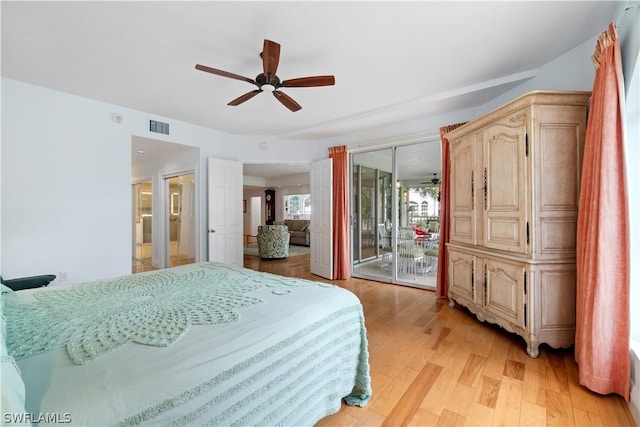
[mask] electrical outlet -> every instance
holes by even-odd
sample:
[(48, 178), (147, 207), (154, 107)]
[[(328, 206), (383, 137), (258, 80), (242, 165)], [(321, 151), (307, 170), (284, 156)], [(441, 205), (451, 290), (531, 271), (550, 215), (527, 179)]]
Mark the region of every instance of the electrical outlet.
[(64, 271), (62, 271), (61, 273), (60, 271), (59, 277), (60, 281), (67, 281), (68, 279), (68, 272)]

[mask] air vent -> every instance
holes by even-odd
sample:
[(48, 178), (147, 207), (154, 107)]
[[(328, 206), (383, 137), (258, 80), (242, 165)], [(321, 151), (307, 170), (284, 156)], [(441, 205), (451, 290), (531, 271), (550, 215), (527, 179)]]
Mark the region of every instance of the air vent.
[(151, 132), (164, 134), (169, 135), (169, 124), (167, 123), (157, 121), (153, 120), (150, 120), (149, 129)]

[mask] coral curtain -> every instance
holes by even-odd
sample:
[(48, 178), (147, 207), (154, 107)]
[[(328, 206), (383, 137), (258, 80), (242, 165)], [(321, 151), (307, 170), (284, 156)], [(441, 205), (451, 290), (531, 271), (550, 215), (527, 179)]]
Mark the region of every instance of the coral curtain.
[(440, 298), (447, 298), (448, 290), (447, 278), (448, 266), (448, 255), (445, 244), (449, 242), (450, 234), (450, 223), (449, 200), (450, 189), (449, 174), (450, 165), (449, 148), (449, 142), (445, 135), (449, 132), (463, 125), (465, 123), (459, 123), (440, 128), (441, 144), (441, 159), (442, 163), (440, 197), (440, 227), (439, 240), (436, 295)]
[(347, 279), (351, 277), (349, 237), (349, 217), (348, 194), (348, 153), (345, 146), (329, 147), (329, 156), (332, 160), (333, 166), (333, 226), (334, 230), (333, 237), (333, 251), (334, 279)]
[(600, 394), (618, 393), (628, 401), (630, 397), (629, 288), (629, 232), (623, 145), (623, 114), (624, 94), (620, 48), (614, 24), (610, 24), (608, 30), (600, 34), (593, 57), (596, 70), (585, 140), (577, 229), (577, 266), (575, 358), (579, 366), (579, 380), (581, 384)]

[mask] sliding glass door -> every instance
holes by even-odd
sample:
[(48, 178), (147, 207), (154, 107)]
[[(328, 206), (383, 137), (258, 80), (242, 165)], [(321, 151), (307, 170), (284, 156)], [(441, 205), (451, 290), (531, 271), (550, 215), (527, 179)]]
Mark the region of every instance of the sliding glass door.
[(421, 143), (353, 153), (351, 157), (352, 180), (351, 181), (353, 275), (374, 280), (427, 288), (435, 288), (439, 219), (440, 147), (439, 140)]
[[(361, 266), (367, 261), (374, 260), (380, 256), (380, 225), (384, 226), (391, 222), (391, 157), (393, 152), (389, 149), (352, 155), (352, 179), (351, 192), (353, 212), (353, 254), (354, 264)], [(387, 272), (374, 272), (382, 277), (388, 276)]]

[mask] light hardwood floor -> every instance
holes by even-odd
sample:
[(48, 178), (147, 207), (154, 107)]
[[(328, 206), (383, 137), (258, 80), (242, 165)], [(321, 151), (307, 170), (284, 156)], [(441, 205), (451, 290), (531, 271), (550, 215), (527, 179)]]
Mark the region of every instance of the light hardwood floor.
[[(132, 274), (148, 271), (158, 270), (152, 266), (151, 248), (151, 244), (145, 243), (142, 249), (136, 248), (136, 257), (132, 258)], [(195, 259), (192, 257), (188, 257), (178, 254), (178, 247), (177, 242), (170, 242), (170, 249), (171, 253), (170, 260), (170, 267), (194, 263)]]
[[(533, 359), (527, 356), (525, 341), (495, 326), (478, 321), (462, 307), (449, 308), (446, 300), (436, 299), (435, 292), (357, 279), (330, 282), (355, 293), (363, 304), (369, 344), (373, 397), (365, 408), (343, 406), (341, 411), (320, 421), (317, 426), (433, 426), (437, 425), (514, 426), (635, 426), (624, 399), (616, 395), (602, 396), (591, 392), (578, 384), (578, 369), (571, 350), (556, 350), (544, 345), (540, 347), (540, 357)], [(245, 267), (261, 271), (325, 282), (329, 281), (309, 273), (309, 254), (279, 260), (264, 261), (254, 257), (244, 256)]]

